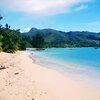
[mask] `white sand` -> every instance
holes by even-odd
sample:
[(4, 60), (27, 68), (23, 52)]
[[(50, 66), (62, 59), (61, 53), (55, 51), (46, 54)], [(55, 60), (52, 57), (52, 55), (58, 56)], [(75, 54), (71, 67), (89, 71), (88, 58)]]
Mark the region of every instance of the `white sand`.
[(45, 68), (34, 63), (30, 57), (29, 59), (29, 53), (27, 52), (18, 52), (15, 54), (0, 53), (0, 64), (4, 65), (4, 66), (8, 68), (1, 70), (0, 71), (0, 100), (100, 100), (100, 88), (92, 87), (94, 86), (89, 86), (88, 84), (84, 84), (79, 82), (77, 82), (65, 76), (54, 70)]

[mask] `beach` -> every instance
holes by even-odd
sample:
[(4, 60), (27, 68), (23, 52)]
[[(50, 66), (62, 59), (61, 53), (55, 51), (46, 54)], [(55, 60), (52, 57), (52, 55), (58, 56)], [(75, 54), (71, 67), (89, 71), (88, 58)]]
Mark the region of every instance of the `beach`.
[(10, 54), (2, 52), (0, 54), (0, 100), (100, 100), (100, 88), (95, 86), (83, 83), (79, 81), (76, 81), (66, 76), (55, 70), (41, 66), (35, 63), (34, 56), (33, 54), (33, 58), (30, 57), (31, 53), (26, 51), (19, 51), (14, 54)]

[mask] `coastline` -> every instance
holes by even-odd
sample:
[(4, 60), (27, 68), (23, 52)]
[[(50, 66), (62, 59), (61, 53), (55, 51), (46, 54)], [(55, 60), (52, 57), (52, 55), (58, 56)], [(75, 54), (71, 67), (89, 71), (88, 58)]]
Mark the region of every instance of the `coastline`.
[(41, 66), (34, 63), (33, 59), (29, 57), (30, 53), (25, 51), (20, 51), (14, 54), (0, 53), (0, 65), (6, 66), (5, 67), (5, 69), (1, 70), (0, 71), (0, 100), (100, 100), (100, 88), (92, 87), (94, 86), (90, 86), (87, 84), (83, 84), (85, 83), (78, 82), (68, 77), (66, 77), (60, 73), (54, 70), (47, 68)]
[[(100, 62), (95, 59), (98, 59), (100, 57), (100, 54), (99, 56), (97, 49), (96, 51), (94, 50), (88, 49), (88, 51), (86, 47), (86, 49), (81, 49), (79, 48), (71, 50), (60, 48), (58, 50), (54, 48), (50, 49), (49, 49), (42, 51), (30, 51), (32, 54), (31, 59), (32, 57), (34, 61), (35, 59), (35, 63), (40, 65), (41, 66), (52, 69), (53, 70), (55, 70), (66, 76), (71, 78), (75, 80), (76, 81), (80, 81), (90, 85), (93, 85), (100, 88), (100, 78), (99, 63), (97, 62)], [(87, 53), (90, 55), (88, 58), (88, 56), (87, 55), (86, 57)], [(90, 50), (92, 50), (89, 53), (88, 52)], [(97, 55), (98, 55), (98, 58), (97, 58), (96, 54)], [(92, 57), (91, 55), (95, 55), (93, 56)]]

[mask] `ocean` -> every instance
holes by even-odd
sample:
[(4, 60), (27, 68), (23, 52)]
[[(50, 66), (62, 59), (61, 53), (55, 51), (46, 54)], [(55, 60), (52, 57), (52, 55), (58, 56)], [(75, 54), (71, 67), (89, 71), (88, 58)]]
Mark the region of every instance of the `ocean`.
[(49, 49), (41, 50), (34, 50), (29, 52), (31, 52), (36, 63), (48, 68), (50, 68), (58, 71), (62, 73), (67, 76), (68, 76), (74, 79), (75, 80), (85, 82), (95, 86), (100, 87), (100, 48), (97, 49), (93, 48), (47, 48)]

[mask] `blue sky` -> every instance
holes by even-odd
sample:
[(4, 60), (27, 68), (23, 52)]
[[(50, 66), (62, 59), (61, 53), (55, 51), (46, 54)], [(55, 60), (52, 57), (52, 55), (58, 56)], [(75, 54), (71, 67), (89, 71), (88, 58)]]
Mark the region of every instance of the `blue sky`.
[(5, 23), (11, 24), (12, 28), (18, 29), (21, 29), (22, 32), (27, 31), (31, 28), (34, 27), (41, 29), (46, 28), (52, 28), (57, 30), (68, 31), (85, 31), (100, 32), (100, 0), (0, 0), (0, 16), (1, 14), (4, 18), (4, 19), (0, 21), (1, 24), (5, 25)]

